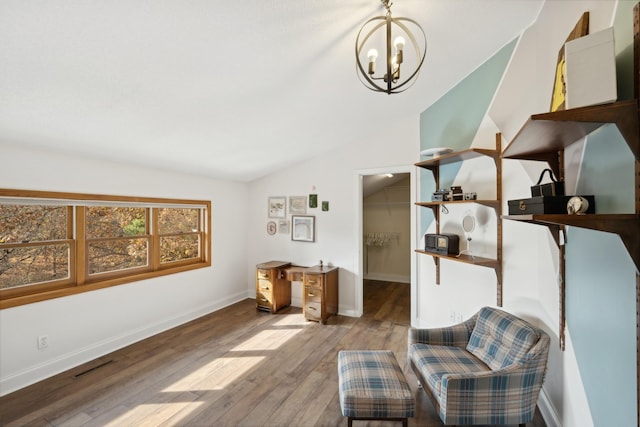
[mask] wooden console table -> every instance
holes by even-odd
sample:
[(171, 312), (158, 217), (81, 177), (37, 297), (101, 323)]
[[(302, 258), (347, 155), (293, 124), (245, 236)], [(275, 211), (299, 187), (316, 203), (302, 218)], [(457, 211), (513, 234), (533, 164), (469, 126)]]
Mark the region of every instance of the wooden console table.
[(290, 262), (280, 261), (271, 261), (257, 265), (256, 286), (256, 309), (275, 313), (281, 308), (291, 304), (291, 281), (299, 281), (303, 283), (302, 301), (304, 317), (308, 320), (326, 324), (328, 318), (338, 313), (338, 267), (316, 266), (310, 267), (292, 266)]

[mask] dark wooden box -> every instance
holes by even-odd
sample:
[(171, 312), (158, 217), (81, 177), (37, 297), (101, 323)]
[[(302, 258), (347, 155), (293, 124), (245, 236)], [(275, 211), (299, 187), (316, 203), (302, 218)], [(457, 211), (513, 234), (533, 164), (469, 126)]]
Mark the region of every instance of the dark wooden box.
[[(567, 202), (573, 196), (539, 196), (537, 197), (513, 200), (508, 200), (508, 207), (509, 215), (542, 214), (567, 214)], [(589, 206), (586, 212), (588, 214), (595, 213), (595, 201), (594, 196), (581, 196), (588, 200)]]

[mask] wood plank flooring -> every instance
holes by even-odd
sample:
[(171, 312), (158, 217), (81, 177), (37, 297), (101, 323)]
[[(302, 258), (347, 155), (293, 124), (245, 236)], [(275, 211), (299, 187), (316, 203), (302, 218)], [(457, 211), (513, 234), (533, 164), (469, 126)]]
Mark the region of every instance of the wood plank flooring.
[[(338, 397), (337, 352), (343, 349), (389, 349), (394, 351), (408, 378), (417, 401), (417, 414), (408, 421), (410, 426), (443, 426), (423, 390), (418, 389), (416, 380), (406, 363), (406, 337), (410, 318), (410, 285), (384, 282), (366, 282), (364, 292), (364, 315), (359, 319), (341, 316), (330, 317), (327, 325), (305, 321), (299, 308), (289, 307), (276, 314), (255, 311), (255, 300), (249, 299), (125, 348), (21, 390), (0, 398), (0, 426), (155, 426), (347, 426), (347, 421), (341, 413)], [(395, 426), (401, 423), (360, 421), (353, 426)], [(546, 427), (538, 413), (531, 427)]]

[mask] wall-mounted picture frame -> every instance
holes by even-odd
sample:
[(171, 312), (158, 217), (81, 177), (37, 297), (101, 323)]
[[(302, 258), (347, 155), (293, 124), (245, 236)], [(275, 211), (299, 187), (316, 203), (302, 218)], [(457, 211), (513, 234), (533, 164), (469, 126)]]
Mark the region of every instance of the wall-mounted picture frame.
[(278, 233), (281, 234), (289, 234), (290, 230), (290, 222), (287, 220), (279, 220), (278, 223)]
[(307, 196), (289, 196), (289, 213), (293, 215), (306, 214), (307, 212)]
[(286, 200), (287, 200), (285, 196), (276, 196), (268, 198), (268, 218), (286, 218)]
[(316, 194), (309, 194), (309, 208), (317, 208), (318, 204), (318, 195)]
[(322, 211), (329, 211), (329, 201), (322, 201), (321, 207), (322, 205)]
[(269, 221), (267, 224), (267, 233), (270, 235), (274, 235), (276, 232), (277, 226), (275, 222), (276, 221)]
[(293, 215), (292, 217), (291, 236), (292, 241), (315, 242), (315, 216), (301, 215)]

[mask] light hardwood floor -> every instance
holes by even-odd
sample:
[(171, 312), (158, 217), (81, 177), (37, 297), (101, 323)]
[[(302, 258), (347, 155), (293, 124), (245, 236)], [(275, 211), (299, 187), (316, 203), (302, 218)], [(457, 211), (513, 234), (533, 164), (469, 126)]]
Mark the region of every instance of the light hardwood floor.
[[(443, 426), (430, 402), (406, 365), (406, 339), (410, 316), (409, 285), (383, 282), (366, 283), (364, 294), (364, 315), (359, 319), (341, 316), (331, 316), (326, 325), (305, 321), (299, 308), (289, 307), (274, 315), (256, 311), (254, 300), (246, 300), (120, 350), (24, 389), (0, 398), (0, 426), (302, 426), (347, 426), (347, 420), (341, 414), (338, 397), (337, 352), (343, 349), (392, 349), (404, 369), (417, 399), (417, 414), (408, 421), (410, 426)], [(354, 421), (354, 426), (395, 426), (401, 423)], [(545, 427), (538, 413), (532, 427)]]

